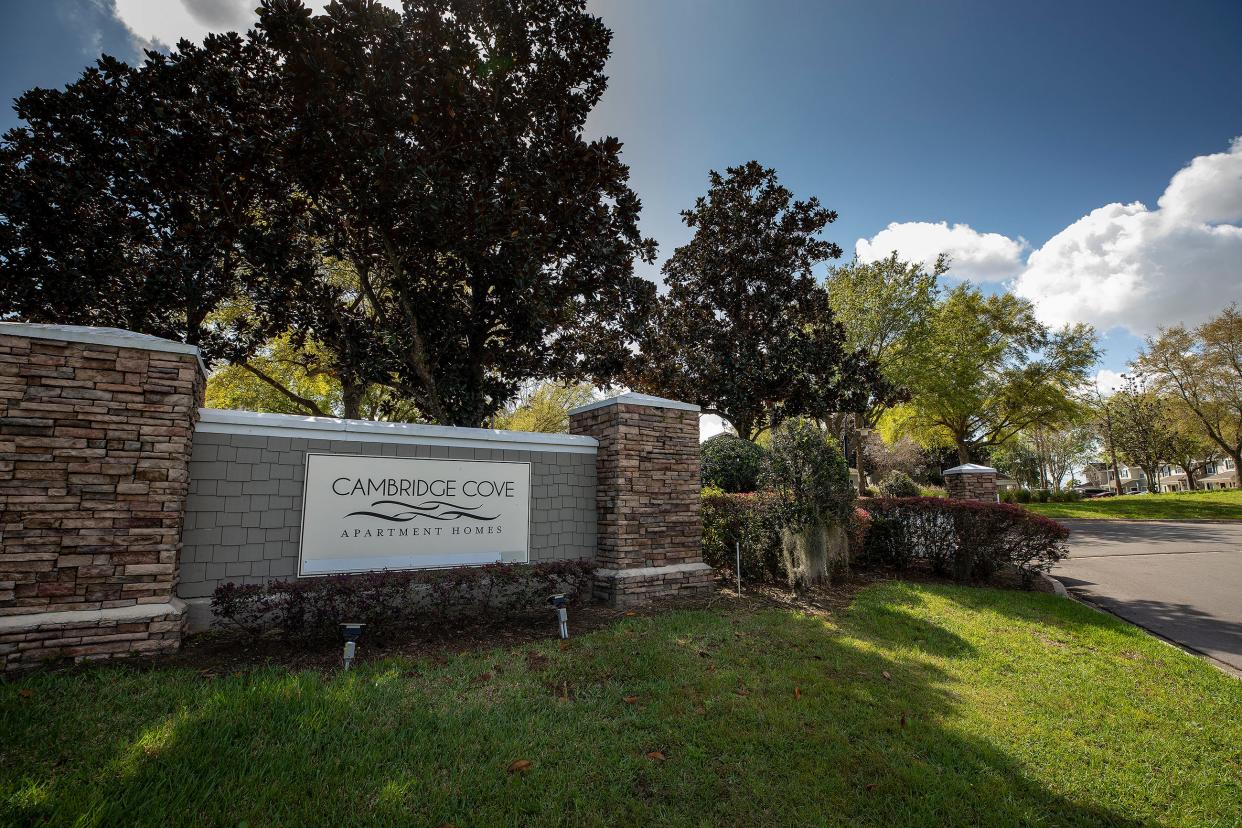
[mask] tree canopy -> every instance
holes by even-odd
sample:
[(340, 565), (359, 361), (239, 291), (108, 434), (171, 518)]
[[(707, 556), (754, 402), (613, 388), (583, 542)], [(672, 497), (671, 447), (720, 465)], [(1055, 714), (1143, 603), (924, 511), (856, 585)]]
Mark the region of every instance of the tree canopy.
[[(257, 27), (245, 35), (210, 36), (201, 48), (182, 41), (169, 57), (153, 53), (138, 69), (107, 57), (66, 90), (27, 92), (17, 107), (27, 125), (7, 134), (0, 155), (0, 313), (41, 321), (113, 325), (200, 344), (209, 357), (245, 362), (273, 336), (286, 335), (295, 347), (316, 349), (320, 363), (340, 384), (345, 414), (357, 412), (372, 385), (384, 385), (415, 405), (423, 418), (446, 424), (481, 425), (526, 383), (546, 379), (607, 383), (621, 375), (655, 295), (654, 285), (633, 274), (633, 259), (653, 260), (655, 244), (638, 233), (639, 199), (630, 189), (617, 138), (584, 139), (584, 121), (605, 90), (610, 31), (577, 0), (518, 0), (510, 3), (410, 0), (401, 14), (366, 0), (340, 0), (316, 16), (299, 0), (262, 0)], [(211, 324), (214, 312), (238, 298), (251, 309), (225, 329)]]
[(1216, 317), (1193, 329), (1180, 325), (1161, 331), (1158, 336), (1149, 338), (1135, 366), (1160, 390), (1179, 399), (1185, 407), (1185, 413), (1205, 438), (1234, 460), (1235, 468), (1242, 469), (1242, 313), (1236, 304), (1232, 304)]
[[(843, 265), (831, 268), (825, 284), (829, 304), (835, 317), (844, 327), (848, 347), (864, 352), (877, 363), (885, 380), (895, 389), (909, 389), (916, 374), (927, 369), (927, 348), (931, 331), (931, 323), (939, 293), (938, 277), (949, 271), (949, 259), (941, 255), (930, 270), (921, 264), (901, 260), (895, 251), (884, 259), (868, 263), (855, 259)], [(889, 403), (898, 402), (900, 394), (890, 399), (878, 398), (866, 415), (866, 426), (874, 428)]]
[(987, 295), (967, 284), (960, 284), (944, 294), (931, 315), (924, 368), (908, 375), (911, 401), (903, 413), (903, 425), (929, 444), (953, 445), (961, 463), (982, 458), (987, 449), (1004, 444), (1020, 432), (1038, 425), (1064, 421), (1078, 406), (1078, 396), (1099, 356), (1093, 329), (1082, 324), (1052, 331), (1037, 320), (1030, 302), (1009, 293)]
[(298, 235), (287, 192), (270, 172), (272, 131), (269, 89), (274, 57), (258, 42), (233, 35), (210, 35), (201, 47), (182, 41), (170, 56), (148, 51), (145, 63), (135, 68), (106, 55), (63, 90), (34, 89), (17, 98), (16, 112), (25, 123), (7, 132), (0, 146), (0, 312), (35, 321), (116, 326), (200, 345), (209, 359), (246, 350), (264, 337), (247, 318), (239, 329), (219, 330), (208, 322), (214, 310), (241, 290), (243, 280), (258, 281), (270, 274), (255, 268), (255, 259), (286, 272), (296, 269)]
[(645, 391), (692, 401), (725, 419), (747, 440), (789, 417), (804, 415), (819, 417), (833, 411), (862, 411), (883, 387), (875, 361), (847, 346), (844, 330), (834, 318), (812, 271), (815, 266), (842, 253), (838, 246), (818, 235), (837, 216), (813, 197), (799, 201), (780, 183), (774, 170), (753, 161), (709, 175), (709, 190), (681, 215), (694, 234), (688, 243), (676, 249), (662, 269), (669, 292), (659, 300), (653, 322), (641, 342), (642, 351), (631, 383)]

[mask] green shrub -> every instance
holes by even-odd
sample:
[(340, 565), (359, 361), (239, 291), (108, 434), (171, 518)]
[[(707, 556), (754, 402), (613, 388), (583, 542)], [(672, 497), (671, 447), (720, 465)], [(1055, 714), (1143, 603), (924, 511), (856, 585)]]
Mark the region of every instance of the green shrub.
[[(789, 574), (782, 546), (782, 528), (780, 512), (771, 493), (727, 493), (717, 487), (709, 487), (702, 490), (701, 508), (703, 535), (703, 560), (732, 582), (736, 576), (738, 544), (740, 542), (742, 580), (749, 583), (777, 583), (789, 581)], [(855, 555), (862, 555), (872, 522), (869, 513), (861, 508), (855, 508), (846, 522), (849, 549)]]
[(919, 485), (919, 496), (926, 497), (948, 498), (947, 491), (943, 486), (931, 485)]
[(894, 470), (887, 475), (877, 486), (880, 496), (888, 498), (907, 497), (915, 497), (920, 496), (920, 489), (917, 483), (905, 473), (899, 470)]
[(855, 494), (845, 459), (837, 442), (812, 421), (799, 418), (784, 421), (772, 432), (768, 454), (760, 480), (764, 489), (772, 493), (779, 514), (785, 566), (791, 585), (798, 587), (826, 581), (832, 565), (848, 563), (849, 541), (848, 530)]
[(1016, 489), (1015, 501), (1020, 504), (1026, 504), (1032, 502), (1032, 494), (1030, 490), (1025, 488)]
[(1048, 503), (1051, 497), (1051, 492), (1047, 489), (1040, 489), (1035, 492), (1035, 498), (1038, 503)]
[(765, 448), (732, 434), (722, 433), (702, 443), (700, 447), (701, 479), (704, 486), (716, 486), (728, 493), (753, 492), (758, 489), (758, 480), (766, 454)]
[(1010, 503), (1014, 503), (1018, 502), (1017, 490), (1013, 489), (1005, 489), (1000, 491), (999, 498), (1001, 502)]
[(769, 493), (728, 493), (717, 487), (708, 487), (702, 491), (701, 510), (703, 529), (703, 560), (720, 572), (736, 576), (737, 542), (741, 545), (741, 569), (743, 580), (749, 582), (775, 582), (787, 580), (787, 576), (782, 558), (779, 514)]

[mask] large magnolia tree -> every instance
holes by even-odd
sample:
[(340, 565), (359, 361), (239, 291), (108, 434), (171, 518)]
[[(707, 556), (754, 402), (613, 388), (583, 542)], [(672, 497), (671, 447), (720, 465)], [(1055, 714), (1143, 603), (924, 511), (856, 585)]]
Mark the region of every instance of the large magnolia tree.
[(296, 212), (288, 190), (271, 172), (273, 121), (270, 90), (275, 61), (261, 43), (234, 35), (210, 35), (201, 47), (182, 41), (170, 56), (151, 51), (137, 68), (107, 56), (62, 90), (34, 89), (17, 98), (15, 107), (22, 124), (6, 133), (0, 145), (0, 314), (32, 321), (116, 326), (200, 345), (209, 359), (246, 351), (269, 334), (247, 316), (238, 327), (222, 330), (211, 321), (216, 309), (243, 290), (243, 284), (271, 275), (254, 264), (258, 260), (282, 273), (296, 273), (302, 261)]
[[(401, 14), (368, 0), (338, 0), (317, 16), (300, 0), (262, 0), (257, 27), (245, 35), (211, 36), (201, 48), (185, 42), (136, 69), (107, 58), (63, 92), (30, 92), (18, 105), (27, 126), (9, 134), (0, 150), (0, 314), (33, 320), (115, 325), (201, 344), (209, 357), (226, 357), (246, 371), (246, 382), (279, 390), (280, 378), (259, 365), (275, 335), (314, 358), (313, 372), (338, 384), (344, 414), (360, 413), (377, 383), (414, 405), (422, 418), (445, 424), (479, 426), (523, 386), (541, 380), (610, 382), (622, 373), (654, 298), (654, 285), (633, 274), (634, 258), (654, 259), (654, 243), (638, 233), (639, 205), (615, 138), (584, 139), (583, 124), (605, 89), (611, 32), (577, 0), (407, 0)], [(313, 411), (317, 401), (288, 387), (280, 404)], [(238, 301), (249, 313), (219, 314)]]
[(798, 200), (779, 181), (774, 170), (755, 161), (710, 174), (709, 190), (681, 215), (694, 234), (688, 243), (676, 249), (663, 268), (668, 292), (660, 301), (631, 380), (634, 386), (649, 392), (691, 401), (727, 420), (741, 436), (748, 439), (790, 417), (801, 415), (820, 417), (832, 411), (865, 411), (875, 395), (885, 391), (876, 363), (847, 344), (845, 332), (827, 308), (826, 296), (813, 274), (813, 267), (842, 253), (839, 247), (819, 235), (837, 215), (813, 198)]

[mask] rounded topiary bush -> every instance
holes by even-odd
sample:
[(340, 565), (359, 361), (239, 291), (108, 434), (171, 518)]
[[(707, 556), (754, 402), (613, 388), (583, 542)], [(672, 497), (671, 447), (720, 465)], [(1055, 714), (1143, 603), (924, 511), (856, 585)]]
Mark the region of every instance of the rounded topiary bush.
[(701, 479), (704, 486), (715, 486), (729, 493), (755, 492), (758, 488), (758, 478), (763, 467), (766, 454), (765, 449), (747, 440), (732, 434), (721, 433), (700, 444), (701, 466)]
[(921, 491), (917, 483), (907, 474), (899, 470), (893, 470), (876, 485), (882, 497), (892, 498), (913, 497), (920, 496)]

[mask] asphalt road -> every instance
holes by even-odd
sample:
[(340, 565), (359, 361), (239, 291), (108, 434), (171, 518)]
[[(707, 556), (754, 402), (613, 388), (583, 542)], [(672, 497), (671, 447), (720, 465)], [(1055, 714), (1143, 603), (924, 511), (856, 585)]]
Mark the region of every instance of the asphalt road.
[(1198, 522), (1062, 520), (1071, 529), (1070, 556), (1050, 573), (1073, 593), (1163, 637), (1208, 656), (1242, 674), (1242, 522)]

